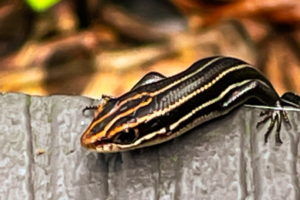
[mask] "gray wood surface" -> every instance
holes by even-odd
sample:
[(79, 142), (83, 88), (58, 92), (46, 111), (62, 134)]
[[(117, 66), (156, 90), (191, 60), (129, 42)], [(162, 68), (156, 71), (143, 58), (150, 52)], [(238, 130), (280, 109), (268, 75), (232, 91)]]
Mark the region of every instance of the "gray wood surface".
[(274, 200), (289, 199), (293, 200), (300, 199), (299, 173), (300, 165), (299, 146), (300, 134), (300, 112), (289, 112), (289, 117), (292, 123), (292, 130), (286, 130), (285, 126), (281, 137), (285, 143), (276, 147), (273, 136), (268, 144), (262, 143), (266, 126), (256, 130), (255, 125), (259, 118), (259, 109), (242, 108), (223, 118), (201, 126), (193, 131), (171, 141), (157, 146), (122, 153), (106, 154), (99, 154), (88, 151), (80, 146), (79, 137), (90, 121), (92, 117), (82, 116), (82, 108), (95, 102), (91, 99), (77, 96), (59, 96), (39, 97), (13, 93), (5, 93), (0, 95), (0, 192), (0, 199), (16, 200), (47, 199), (51, 200), (64, 199), (93, 199), (106, 200), (123, 199), (140, 200), (223, 199), (270, 199)]

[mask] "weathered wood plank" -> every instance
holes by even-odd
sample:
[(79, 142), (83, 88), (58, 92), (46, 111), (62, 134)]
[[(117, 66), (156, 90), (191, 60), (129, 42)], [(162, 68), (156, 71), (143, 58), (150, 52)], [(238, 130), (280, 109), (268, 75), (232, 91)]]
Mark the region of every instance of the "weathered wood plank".
[(263, 144), (263, 134), (267, 127), (257, 130), (255, 126), (260, 110), (247, 108), (243, 108), (224, 118), (204, 125), (182, 136), (164, 144), (123, 153), (105, 154), (99, 154), (87, 151), (80, 146), (79, 140), (81, 133), (90, 121), (92, 117), (82, 116), (82, 109), (87, 105), (93, 104), (93, 100), (84, 97), (59, 95), (46, 97), (29, 96), (15, 93), (0, 94), (0, 146), (0, 199), (124, 199), (293, 199), (300, 199), (299, 172), (300, 159), (299, 155), (300, 147), (300, 112), (288, 112), (293, 126), (292, 130), (285, 130), (282, 136), (284, 144), (276, 147), (273, 137), (268, 144)]

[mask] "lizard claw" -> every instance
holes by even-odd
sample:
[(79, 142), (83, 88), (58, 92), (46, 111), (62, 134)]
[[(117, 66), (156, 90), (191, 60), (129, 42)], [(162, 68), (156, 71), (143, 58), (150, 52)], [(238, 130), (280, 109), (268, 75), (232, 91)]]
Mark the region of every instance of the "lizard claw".
[[(263, 116), (265, 117), (257, 123), (256, 126), (258, 128), (262, 125), (270, 121), (268, 128), (264, 136), (264, 142), (267, 143), (269, 138), (270, 134), (275, 126), (276, 126), (276, 131), (275, 140), (277, 144), (282, 144), (282, 140), (281, 139), (280, 134), (282, 123), (283, 121), (287, 126), (287, 128), (291, 128), (291, 125), (287, 115), (286, 111), (282, 110), (267, 110), (260, 113), (260, 117), (264, 117)], [(278, 109), (279, 108), (281, 108), (281, 106), (279, 102), (277, 104)]]

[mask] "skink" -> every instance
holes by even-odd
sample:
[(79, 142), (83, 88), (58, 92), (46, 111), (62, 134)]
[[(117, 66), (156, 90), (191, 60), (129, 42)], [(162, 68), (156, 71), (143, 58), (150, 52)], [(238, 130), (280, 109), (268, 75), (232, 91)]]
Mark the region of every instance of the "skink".
[[(81, 137), (81, 145), (94, 151), (106, 153), (130, 150), (160, 143), (167, 141), (178, 136), (203, 123), (227, 114), (244, 103), (264, 105), (276, 107), (281, 107), (281, 99), (274, 89), (270, 82), (255, 68), (241, 60), (229, 57), (216, 56), (203, 59), (198, 61), (184, 71), (171, 77), (166, 77), (158, 73), (154, 72), (147, 74), (128, 92), (116, 98), (103, 96), (100, 105), (85, 108), (94, 110), (95, 116), (93, 120)], [(281, 110), (266, 111), (262, 114), (263, 118), (258, 124), (270, 121), (269, 127), (265, 137), (265, 143), (273, 127), (276, 127), (276, 142), (281, 143), (279, 132), (283, 121), (289, 124), (285, 111)]]

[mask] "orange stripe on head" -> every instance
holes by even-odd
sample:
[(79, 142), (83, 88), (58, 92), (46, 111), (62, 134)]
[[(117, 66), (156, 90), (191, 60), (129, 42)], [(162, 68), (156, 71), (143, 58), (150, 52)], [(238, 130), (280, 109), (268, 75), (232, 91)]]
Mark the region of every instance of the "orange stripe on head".
[[(141, 102), (136, 106), (124, 112), (119, 114), (103, 128), (105, 129), (101, 131), (92, 135), (89, 135), (92, 129), (99, 123), (101, 123), (101, 121), (99, 119), (92, 122), (85, 132), (83, 134), (82, 139), (83, 143), (93, 143), (100, 140), (105, 137), (106, 138), (110, 138), (114, 136), (116, 134), (112, 134), (108, 133), (109, 128), (118, 120), (121, 118), (131, 114), (140, 108), (148, 105), (152, 102), (152, 98), (148, 97), (145, 101)], [(121, 104), (114, 108), (107, 114), (105, 115), (107, 116), (118, 109), (121, 105), (125, 104), (122, 102)], [(131, 98), (131, 100), (137, 99), (135, 98)], [(105, 120), (103, 119), (106, 119), (102, 117), (101, 119)], [(124, 127), (121, 127), (121, 131), (123, 128)]]
[[(140, 94), (137, 94), (131, 97), (120, 102), (112, 109), (107, 113), (98, 119), (94, 121), (91, 125), (93, 124), (97, 124), (99, 123), (105, 119), (112, 113), (114, 112), (123, 105), (129, 101), (137, 99), (144, 96), (145, 95), (151, 96), (151, 94), (147, 92), (144, 92)], [(90, 130), (89, 131), (94, 127), (89, 126)], [(99, 110), (98, 115), (100, 112)]]
[[(143, 107), (148, 105), (152, 102), (152, 98), (148, 97), (150, 98), (145, 99), (147, 100), (142, 102), (141, 103), (134, 107), (122, 113), (117, 115), (112, 121), (105, 126), (104, 131), (105, 133), (106, 131), (106, 133), (105, 137), (109, 138), (113, 137), (116, 133), (117, 132), (113, 132), (112, 135), (110, 131), (109, 133), (108, 131), (113, 124), (118, 120), (121, 118), (126, 116), (130, 114)], [(116, 128), (120, 128), (120, 130), (124, 129), (122, 124), (122, 126)]]
[(127, 128), (133, 128), (144, 122), (148, 121), (148, 118), (154, 114), (149, 114), (147, 115), (146, 115), (138, 119), (137, 121), (133, 122), (125, 123), (115, 128), (109, 132), (109, 136), (110, 135), (114, 136), (115, 135), (119, 132)]

